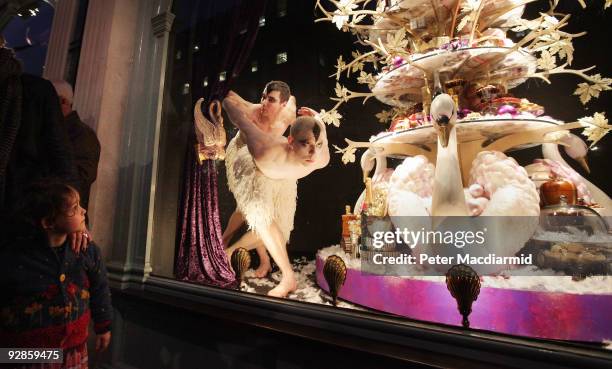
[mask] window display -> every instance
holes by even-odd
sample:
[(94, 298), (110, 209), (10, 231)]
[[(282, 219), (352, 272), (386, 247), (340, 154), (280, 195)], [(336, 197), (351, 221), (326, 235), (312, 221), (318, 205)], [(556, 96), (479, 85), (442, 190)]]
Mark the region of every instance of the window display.
[[(166, 176), (158, 181), (158, 190), (167, 200), (155, 216), (156, 249), (176, 244), (174, 260), (154, 259), (153, 272), (165, 277), (311, 303), (396, 315), (411, 319), (532, 338), (604, 343), (612, 338), (612, 310), (610, 200), (603, 159), (587, 164), (587, 154), (598, 157), (610, 128), (601, 104), (584, 115), (573, 108), (556, 117), (563, 107), (555, 105), (555, 74), (571, 74), (573, 98), (586, 106), (611, 88), (612, 79), (589, 68), (581, 69), (573, 43), (584, 34), (567, 31), (569, 19), (556, 2), (496, 1), (323, 0), (297, 3), (269, 1), (266, 8), (256, 5), (211, 5), (212, 9), (193, 9), (185, 2), (175, 2), (176, 21), (171, 45), (159, 164)], [(579, 0), (571, 11), (583, 11)], [(213, 13), (211, 20), (199, 19)]]
[[(595, 95), (588, 90), (607, 90), (612, 80), (569, 68), (573, 55), (572, 39), (578, 36), (561, 31), (568, 19), (554, 13), (555, 6), (535, 20), (521, 18), (525, 2), (455, 2), (401, 1), (379, 2), (374, 11), (364, 1), (335, 2), (336, 10), (316, 2), (326, 21), (333, 22), (339, 29), (357, 34), (359, 42), (371, 48), (366, 53), (352, 52), (352, 62), (338, 56), (336, 78), (353, 75), (372, 92), (353, 92), (338, 82), (335, 89), (337, 105), (321, 115), (330, 124), (339, 124), (337, 109), (352, 98), (373, 96), (394, 108), (379, 114), (379, 119), (395, 121), (392, 129), (371, 137), (369, 142), (348, 141), (348, 146), (339, 150), (345, 163), (355, 161), (356, 148), (368, 148), (361, 161), (367, 188), (355, 206), (367, 215), (391, 216), (391, 226), (405, 225), (406, 220), (393, 217), (432, 216), (432, 225), (410, 221), (409, 229), (436, 229), (437, 216), (470, 216), (473, 223), (480, 216), (496, 217), (494, 235), (490, 224), (488, 237), (494, 237), (493, 257), (479, 262), (488, 266), (482, 289), (476, 272), (465, 264), (479, 264), (478, 258), (427, 256), (442, 253), (433, 244), (423, 240), (407, 254), (362, 242), (361, 260), (334, 247), (318, 252), (317, 281), (325, 289), (335, 291), (339, 286), (329, 285), (322, 270), (330, 255), (340, 256), (350, 264), (345, 286), (338, 295), (358, 304), (412, 318), (455, 324), (459, 321), (447, 307), (453, 305), (445, 286), (455, 298), (466, 327), (472, 303), (484, 320), (472, 323), (472, 327), (532, 337), (603, 342), (610, 334), (605, 311), (611, 307), (608, 276), (611, 239), (605, 218), (612, 204), (608, 196), (577, 173), (560, 157), (557, 145), (563, 144), (579, 163), (586, 166), (586, 144), (567, 130), (584, 126), (583, 134), (594, 146), (609, 130), (602, 112), (567, 124), (544, 115), (544, 108), (507, 91), (532, 78), (547, 79), (555, 73), (574, 73), (584, 78), (575, 91), (584, 105)], [(535, 254), (540, 263), (527, 263), (532, 270), (525, 277), (518, 267), (493, 268), (495, 258), (517, 256), (534, 235), (550, 232), (559, 235), (559, 227), (536, 232), (540, 220), (540, 205), (557, 205), (562, 198), (566, 206), (555, 212), (545, 207), (541, 218), (573, 218), (572, 233), (589, 232), (575, 244), (562, 237), (548, 250)], [(415, 264), (426, 271), (434, 264), (447, 264), (446, 278), (416, 279), (409, 270), (400, 276), (352, 274), (365, 263)], [(543, 143), (544, 158), (525, 168), (503, 153)], [(373, 212), (368, 177), (373, 165), (367, 161), (377, 161), (372, 183), (374, 193), (381, 193), (380, 211)], [(406, 159), (391, 172), (387, 167), (387, 159), (398, 156)], [(574, 281), (549, 270), (558, 270), (574, 269)], [(583, 212), (567, 207), (567, 198), (575, 205), (579, 196)], [(367, 72), (369, 63), (383, 67), (377, 74)], [(542, 184), (539, 168), (545, 163), (549, 169)], [(600, 219), (597, 226), (588, 228), (585, 224), (589, 218)], [(499, 278), (505, 278), (506, 287), (491, 287)], [(547, 278), (554, 279), (555, 292), (546, 287)], [(525, 33), (523, 38), (511, 40), (510, 33)], [(515, 325), (517, 313), (528, 318)], [(592, 307), (592, 297), (603, 310)], [(364, 231), (375, 223), (366, 220)], [(582, 278), (593, 284), (591, 291)], [(498, 294), (488, 301), (488, 293)], [(453, 274), (462, 267), (459, 278)], [(457, 288), (458, 279), (466, 285)], [(445, 296), (428, 295), (437, 291)], [(597, 243), (586, 242), (596, 236)]]

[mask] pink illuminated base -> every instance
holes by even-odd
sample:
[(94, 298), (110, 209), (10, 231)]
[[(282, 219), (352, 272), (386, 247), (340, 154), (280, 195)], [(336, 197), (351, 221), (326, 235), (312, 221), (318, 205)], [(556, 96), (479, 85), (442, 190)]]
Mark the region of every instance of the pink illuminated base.
[[(612, 295), (575, 294), (482, 287), (478, 299), (474, 302), (469, 319), (471, 328), (529, 337), (548, 339), (599, 342), (612, 339)], [(389, 276), (383, 276), (363, 274), (358, 270), (347, 268), (346, 281), (339, 294), (339, 298), (373, 309), (413, 319), (460, 326), (462, 318), (457, 309), (456, 301), (452, 297), (444, 283)], [(326, 291), (330, 290), (323, 276), (324, 261), (317, 255), (316, 266), (316, 279), (319, 286)]]

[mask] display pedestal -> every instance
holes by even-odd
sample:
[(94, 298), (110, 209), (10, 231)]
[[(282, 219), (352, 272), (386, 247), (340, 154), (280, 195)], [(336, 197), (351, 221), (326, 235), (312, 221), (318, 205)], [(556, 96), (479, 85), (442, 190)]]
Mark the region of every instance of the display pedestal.
[[(612, 310), (612, 294), (585, 294), (550, 292), (485, 287), (481, 287), (480, 293), (472, 308), (472, 312), (469, 318), (471, 328), (536, 338), (596, 342), (612, 339), (612, 320), (609, 315)], [(461, 326), (462, 318), (458, 311), (456, 302), (449, 292), (444, 282), (405, 277), (385, 276), (364, 274), (347, 263), (347, 275), (346, 280), (339, 293), (339, 298), (373, 309), (417, 320)], [(316, 261), (316, 281), (323, 290), (330, 291), (323, 275), (324, 259), (318, 253)]]

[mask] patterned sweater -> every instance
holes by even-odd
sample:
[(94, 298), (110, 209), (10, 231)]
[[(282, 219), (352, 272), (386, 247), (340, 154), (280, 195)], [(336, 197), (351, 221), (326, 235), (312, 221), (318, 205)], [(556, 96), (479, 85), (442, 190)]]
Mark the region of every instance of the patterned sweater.
[(59, 249), (50, 247), (42, 236), (31, 236), (24, 238), (19, 238), (0, 247), (0, 347), (30, 347), (67, 349), (81, 345), (87, 340), (89, 320), (93, 317), (95, 333), (101, 334), (110, 330), (112, 314), (110, 295), (106, 272), (98, 246), (91, 243), (88, 248), (79, 255), (74, 253), (67, 243)]

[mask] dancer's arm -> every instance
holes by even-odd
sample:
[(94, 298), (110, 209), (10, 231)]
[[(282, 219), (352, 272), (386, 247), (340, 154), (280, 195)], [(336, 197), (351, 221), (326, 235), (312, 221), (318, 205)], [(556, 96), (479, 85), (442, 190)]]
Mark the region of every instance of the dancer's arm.
[(257, 126), (249, 115), (248, 107), (238, 95), (230, 91), (227, 96), (223, 101), (223, 106), (227, 113), (231, 121), (244, 135), (249, 151), (255, 160), (259, 160), (268, 154), (273, 148), (276, 141), (270, 135), (265, 133)]
[(296, 117), (296, 110), (297, 110), (295, 97), (292, 95), (288, 100), (285, 106), (281, 110), (278, 115), (276, 124), (281, 125), (283, 129), (281, 134), (295, 121)]
[(228, 99), (228, 97), (237, 108), (246, 112), (250, 111), (250, 109), (252, 109), (255, 104), (252, 103), (245, 100), (239, 95), (233, 91), (231, 89), (226, 96), (224, 100), (224, 104), (225, 103), (225, 99)]

